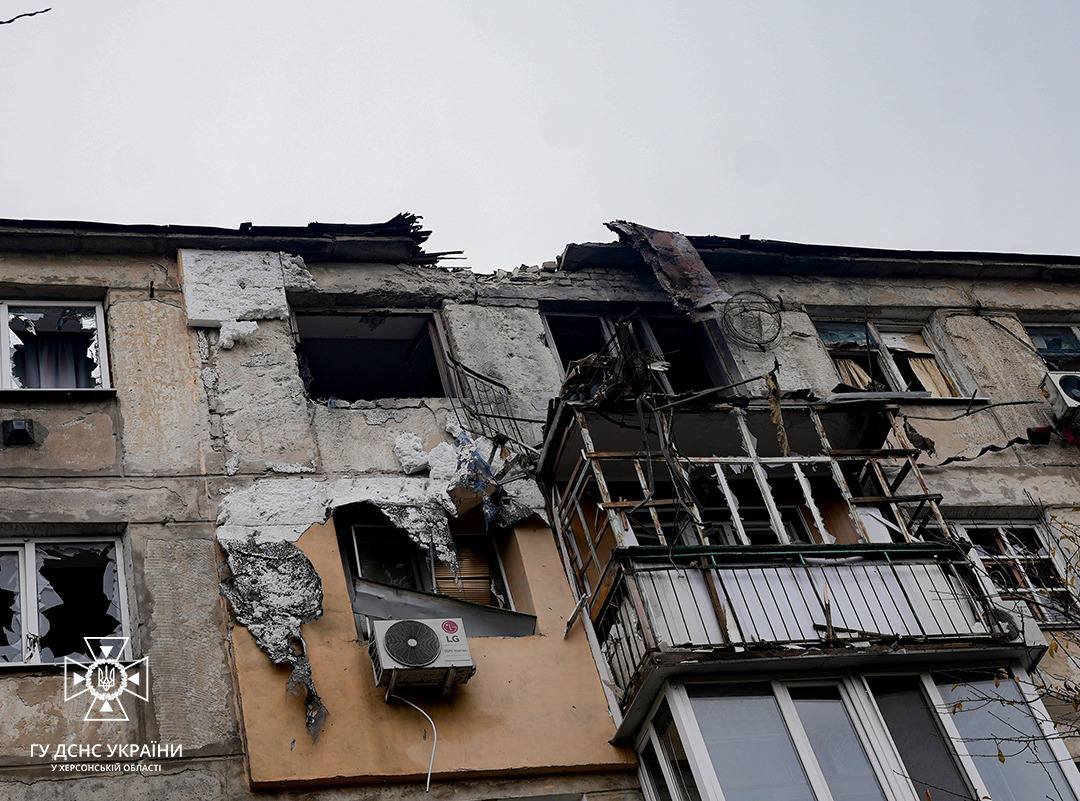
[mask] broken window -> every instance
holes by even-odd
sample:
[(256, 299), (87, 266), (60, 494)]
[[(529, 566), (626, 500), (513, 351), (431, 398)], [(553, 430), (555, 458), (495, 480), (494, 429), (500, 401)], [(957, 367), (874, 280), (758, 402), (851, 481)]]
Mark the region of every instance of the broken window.
[(512, 609), (509, 593), (493, 536), (487, 533), (460, 533), (454, 535), (454, 546), (457, 556), (457, 565), (452, 565), (438, 559), (419, 546), (402, 531), (390, 523), (373, 507), (359, 514), (359, 519), (351, 525), (352, 565), (355, 578), (413, 592), (432, 593), (463, 601), (504, 609)]
[[(630, 317), (634, 338), (638, 347), (651, 354), (658, 363), (663, 363), (664, 369), (657, 372), (663, 389), (671, 394), (698, 391), (727, 384), (726, 375), (706, 323), (692, 321), (684, 316), (650, 314)], [(544, 315), (549, 335), (549, 342), (565, 374), (571, 363), (616, 345), (615, 324), (620, 318), (611, 315), (560, 313), (553, 312)]]
[(904, 326), (893, 327), (867, 322), (817, 322), (816, 326), (824, 344), (833, 360), (843, 391), (922, 392), (938, 398), (959, 396), (956, 384), (943, 368), (923, 332)]
[(1074, 326), (1064, 325), (1029, 325), (1025, 328), (1047, 368), (1052, 371), (1080, 371), (1080, 329)]
[(29, 664), (62, 662), (66, 656), (81, 661), (93, 658), (83, 638), (128, 636), (121, 543), (117, 537), (97, 540), (38, 540), (0, 545), (0, 662)]
[(35, 301), (31, 302), (0, 302), (0, 389), (89, 389), (110, 387), (104, 340), (103, 310), (100, 303)]
[(1070, 625), (1075, 622), (1077, 609), (1075, 598), (1060, 574), (1039, 527), (1032, 525), (996, 525), (983, 523), (957, 524), (957, 528), (974, 546), (974, 552), (1003, 600), (1026, 603), (1034, 616), (1045, 625)]
[(445, 397), (449, 383), (446, 379), (442, 356), (444, 352), (433, 314), (427, 313), (359, 314), (305, 314), (295, 316), (299, 337), (299, 358), (301, 374), (310, 397), (348, 401), (402, 398)]

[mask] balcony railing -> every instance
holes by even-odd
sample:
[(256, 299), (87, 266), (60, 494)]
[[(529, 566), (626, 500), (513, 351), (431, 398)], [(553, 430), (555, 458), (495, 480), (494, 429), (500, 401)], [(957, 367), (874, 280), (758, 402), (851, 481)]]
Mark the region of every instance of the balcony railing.
[(762, 546), (751, 548), (634, 548), (617, 551), (600, 586), (607, 591), (594, 616), (598, 637), (625, 711), (648, 670), (660, 666), (670, 669), (728, 656), (785, 655), (872, 646), (911, 646), (1010, 641), (1018, 636), (1017, 624), (1003, 615), (983, 589), (972, 564), (954, 544), (925, 544), (837, 546)]

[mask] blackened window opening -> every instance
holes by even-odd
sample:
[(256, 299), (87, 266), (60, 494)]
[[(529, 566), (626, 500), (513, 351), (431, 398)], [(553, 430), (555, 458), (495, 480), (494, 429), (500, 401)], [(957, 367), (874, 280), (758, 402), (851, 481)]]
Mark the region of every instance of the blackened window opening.
[(666, 375), (672, 389), (676, 393), (704, 390), (724, 384), (724, 376), (708, 334), (703, 324), (682, 318), (668, 317), (652, 317), (647, 320), (660, 356), (669, 363)]
[(309, 393), (313, 398), (349, 401), (400, 398), (443, 397), (446, 391), (441, 374), (433, 322), (430, 315), (420, 314), (373, 315), (369, 314), (325, 315), (298, 315), (300, 369)]
[(600, 316), (549, 314), (546, 318), (549, 330), (554, 341), (555, 349), (564, 370), (568, 370), (570, 363), (604, 350), (608, 339)]

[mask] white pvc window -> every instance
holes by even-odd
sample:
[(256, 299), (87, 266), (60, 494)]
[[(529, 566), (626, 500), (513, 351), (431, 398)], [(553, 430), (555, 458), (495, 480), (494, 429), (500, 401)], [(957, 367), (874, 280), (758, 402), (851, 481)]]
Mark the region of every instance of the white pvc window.
[[(668, 687), (637, 741), (642, 783), (651, 801), (913, 801), (992, 798), (996, 801), (1025, 801), (1034, 797), (1076, 801), (1080, 776), (1038, 698), (1023, 690), (1026, 674), (1016, 670), (1017, 683), (1010, 678), (995, 685), (992, 672), (975, 674), (960, 680), (922, 674), (847, 676), (817, 680), (687, 684)], [(955, 701), (974, 696), (968, 718)], [(993, 737), (1002, 738), (1003, 763)]]
[(62, 663), (66, 656), (83, 662), (90, 657), (83, 637), (130, 637), (126, 590), (125, 561), (120, 537), (89, 537), (85, 538), (55, 538), (0, 542), (0, 665), (28, 665)]
[(110, 388), (103, 307), (96, 302), (19, 300), (0, 301), (0, 389), (73, 390)]

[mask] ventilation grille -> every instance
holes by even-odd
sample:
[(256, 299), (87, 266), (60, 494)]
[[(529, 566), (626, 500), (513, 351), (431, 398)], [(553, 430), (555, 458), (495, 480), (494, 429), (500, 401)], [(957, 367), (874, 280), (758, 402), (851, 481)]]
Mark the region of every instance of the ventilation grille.
[(386, 629), (384, 636), (384, 647), (387, 654), (398, 663), (407, 667), (422, 667), (431, 663), (439, 656), (441, 649), (438, 635), (428, 626), (417, 621), (407, 620), (395, 623)]

